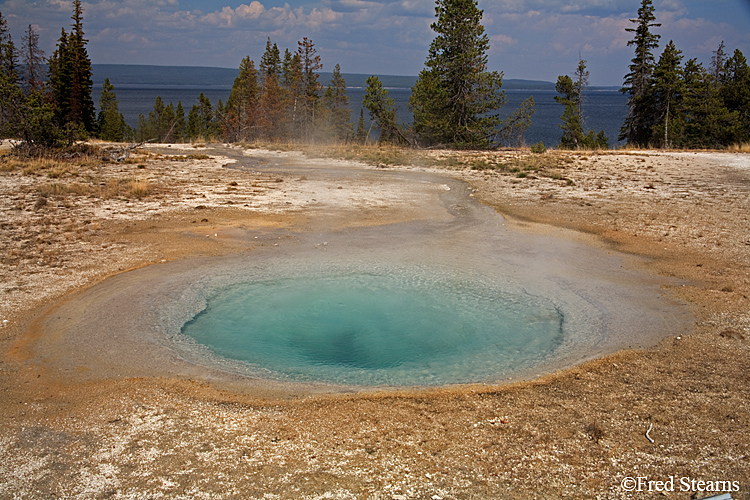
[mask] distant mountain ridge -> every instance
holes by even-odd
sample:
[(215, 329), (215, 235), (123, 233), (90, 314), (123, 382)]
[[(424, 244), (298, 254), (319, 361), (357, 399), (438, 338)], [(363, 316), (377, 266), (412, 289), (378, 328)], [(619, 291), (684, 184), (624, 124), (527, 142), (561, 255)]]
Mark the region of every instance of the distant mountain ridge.
[[(92, 64), (93, 78), (95, 87), (100, 87), (107, 77), (117, 90), (117, 86), (142, 86), (157, 87), (186, 86), (199, 88), (230, 88), (238, 74), (238, 69), (213, 67), (105, 64)], [(503, 79), (503, 89), (540, 90), (555, 90), (555, 83), (545, 81), (515, 79)], [(416, 80), (417, 76), (377, 75), (385, 88), (412, 88)], [(366, 80), (371, 74), (354, 74), (342, 73), (348, 87), (367, 87)], [(330, 81), (331, 73), (321, 71), (320, 82), (325, 86)]]

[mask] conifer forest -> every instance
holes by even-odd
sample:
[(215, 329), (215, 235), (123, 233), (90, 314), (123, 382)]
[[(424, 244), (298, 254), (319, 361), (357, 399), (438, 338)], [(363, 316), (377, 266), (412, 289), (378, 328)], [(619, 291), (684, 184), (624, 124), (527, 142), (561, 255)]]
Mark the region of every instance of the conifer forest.
[[(212, 103), (203, 93), (191, 108), (157, 98), (151, 111), (140, 116), (135, 127), (129, 126), (118, 109), (117, 90), (107, 78), (101, 90), (97, 113), (92, 97), (92, 68), (84, 30), (82, 1), (73, 0), (70, 30), (63, 27), (55, 49), (48, 58), (39, 46), (39, 36), (32, 24), (27, 27), (19, 47), (12, 39), (7, 20), (0, 12), (0, 137), (27, 149), (58, 147), (95, 137), (104, 141), (169, 142), (206, 141), (240, 142), (255, 141), (316, 143), (375, 142), (410, 146), (484, 149), (523, 143), (523, 135), (534, 116), (534, 100), (529, 98), (502, 120), (497, 112), (505, 103), (502, 72), (488, 69), (489, 38), (485, 32), (477, 0), (436, 0), (433, 39), (407, 105), (414, 118), (410, 124), (398, 123), (394, 102), (376, 75), (369, 78), (362, 108), (352, 110), (339, 64), (333, 65), (331, 81), (319, 81), (323, 63), (312, 40), (305, 37), (295, 47), (280, 49), (269, 37), (263, 53), (258, 58), (243, 57), (228, 100)], [(651, 0), (643, 0), (629, 31), (634, 55), (623, 81), (621, 92), (627, 96), (628, 112), (618, 139), (638, 148), (721, 148), (750, 142), (750, 70), (745, 55), (720, 43), (706, 68), (695, 58), (687, 59), (671, 39), (660, 49), (659, 21)], [(582, 57), (572, 75), (559, 75), (556, 85), (561, 112), (559, 149), (605, 149), (611, 146), (603, 131), (584, 130), (585, 92), (589, 75), (588, 63)], [(364, 114), (368, 113), (371, 125), (365, 127)]]

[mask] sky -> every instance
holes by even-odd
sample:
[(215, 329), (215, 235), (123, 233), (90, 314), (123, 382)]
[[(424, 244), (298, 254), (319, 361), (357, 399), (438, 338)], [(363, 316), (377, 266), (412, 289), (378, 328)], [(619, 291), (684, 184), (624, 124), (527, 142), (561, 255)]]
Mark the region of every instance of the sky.
[[(268, 38), (283, 51), (296, 50), (298, 41), (305, 37), (313, 41), (323, 64), (323, 71), (331, 71), (338, 62), (342, 72), (387, 75), (417, 75), (422, 68), (434, 33), (430, 27), (436, 13), (433, 0), (91, 0), (82, 2), (84, 31), (89, 42), (87, 47), (92, 63), (146, 64), (237, 68), (245, 55), (259, 62)], [(479, 8), (484, 11), (483, 23), (490, 42), (488, 70), (502, 71), (505, 78), (556, 81), (558, 75), (573, 74), (580, 57), (587, 61), (591, 85), (621, 85), (634, 51), (626, 45), (633, 35), (625, 31), (636, 17), (641, 0), (479, 0)], [(708, 66), (713, 53), (723, 40), (730, 55), (737, 48), (750, 60), (750, 0), (654, 0), (655, 14), (662, 26), (652, 31), (662, 36), (656, 56), (671, 39), (687, 59), (696, 58)], [(7, 20), (15, 44), (20, 48), (24, 31), (31, 23), (40, 35), (40, 47), (51, 56), (62, 28), (71, 28), (72, 0), (0, 0), (0, 12)]]

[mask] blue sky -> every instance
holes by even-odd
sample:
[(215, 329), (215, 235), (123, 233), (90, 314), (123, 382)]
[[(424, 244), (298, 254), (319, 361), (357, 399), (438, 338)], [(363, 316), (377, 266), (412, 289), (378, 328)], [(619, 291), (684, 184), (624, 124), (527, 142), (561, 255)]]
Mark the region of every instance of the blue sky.
[[(302, 37), (309, 37), (315, 44), (327, 72), (338, 62), (345, 73), (414, 75), (421, 71), (433, 33), (429, 27), (434, 19), (434, 0), (92, 0), (84, 2), (84, 29), (89, 40), (88, 51), (93, 63), (111, 63), (237, 67), (246, 54), (258, 62), (268, 37), (282, 49), (294, 50)], [(580, 54), (588, 63), (591, 85), (620, 85), (634, 52), (628, 47), (630, 19), (636, 17), (641, 0), (480, 0), (479, 7), (484, 10), (484, 24), (491, 41), (489, 56), (490, 69), (504, 72), (505, 77), (555, 81), (558, 75), (573, 73)], [(657, 19), (663, 26), (654, 31), (662, 36), (660, 50), (671, 38), (687, 58), (695, 58), (707, 65), (722, 39), (731, 53), (738, 48), (750, 59), (750, 0), (654, 0)], [(71, 0), (0, 0), (0, 11), (7, 20), (16, 44), (20, 47), (23, 30), (31, 23), (38, 29), (42, 49), (49, 57), (62, 28), (70, 28)]]

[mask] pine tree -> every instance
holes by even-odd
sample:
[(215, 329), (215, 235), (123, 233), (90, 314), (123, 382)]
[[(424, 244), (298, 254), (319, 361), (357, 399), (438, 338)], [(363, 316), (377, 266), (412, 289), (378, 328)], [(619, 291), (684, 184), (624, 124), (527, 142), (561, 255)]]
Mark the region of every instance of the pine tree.
[(23, 55), (24, 77), (25, 82), (28, 92), (35, 91), (41, 91), (44, 85), (44, 78), (43, 73), (45, 64), (44, 57), (44, 52), (39, 47), (39, 36), (31, 24), (28, 27), (23, 39)]
[(379, 141), (382, 143), (393, 143), (408, 142), (398, 127), (396, 119), (395, 100), (390, 97), (387, 89), (383, 89), (382, 83), (377, 76), (372, 76), (367, 79), (367, 86), (363, 102), (364, 107), (368, 110), (370, 118), (374, 125), (380, 129), (380, 136)]
[(175, 143), (174, 133), (174, 129), (176, 122), (175, 117), (175, 113), (173, 105), (171, 101), (170, 104), (166, 106), (162, 115), (161, 125), (163, 132), (161, 135), (161, 141), (165, 143)]
[(17, 84), (19, 79), (18, 68), (18, 55), (11, 35), (7, 25), (7, 21), (0, 12), (0, 72), (6, 83), (14, 85)]
[(630, 71), (626, 76), (621, 92), (628, 94), (628, 113), (621, 129), (619, 140), (625, 139), (630, 144), (642, 146), (647, 145), (650, 138), (653, 125), (654, 109), (653, 94), (652, 90), (655, 61), (652, 51), (658, 47), (659, 35), (651, 33), (651, 28), (662, 26), (655, 22), (654, 8), (651, 0), (642, 0), (642, 4), (638, 11), (638, 18), (629, 20), (638, 26), (634, 28), (626, 28), (627, 32), (635, 33), (634, 39), (628, 42), (628, 46), (635, 46), (635, 55), (629, 67)]
[(124, 140), (126, 136), (128, 127), (123, 116), (119, 111), (117, 99), (114, 88), (107, 77), (103, 84), (99, 102), (99, 112), (97, 122), (98, 135), (100, 139), (107, 141), (113, 141), (120, 142)]
[(185, 138), (186, 132), (185, 112), (183, 107), (181, 101), (178, 101), (178, 104), (175, 110), (175, 114), (174, 139), (177, 142), (183, 142)]
[(259, 69), (259, 74), (261, 82), (260, 96), (258, 102), (258, 112), (259, 129), (266, 138), (278, 140), (283, 134), (286, 115), (284, 97), (280, 82), (282, 68), (279, 50), (275, 44), (272, 45), (269, 37), (266, 45), (266, 49), (261, 58)]
[(260, 91), (254, 61), (246, 56), (241, 62), (238, 75), (235, 79), (230, 95), (225, 107), (224, 125), (226, 138), (231, 141), (243, 141), (251, 139), (254, 135), (254, 128), (256, 124), (258, 112), (258, 103)]
[(38, 89), (30, 89), (27, 95), (21, 87), (21, 78), (17, 52), (8, 28), (6, 19), (0, 14), (0, 137), (19, 139), (25, 142), (27, 147), (39, 146), (46, 147), (58, 145), (62, 138), (61, 131), (56, 127), (54, 119), (54, 105), (50, 95), (45, 90), (41, 84)]
[(303, 127), (303, 117), (304, 119), (303, 107), (304, 83), (302, 63), (298, 52), (292, 54), (287, 48), (282, 63), (282, 87), (284, 90), (287, 129), (286, 134), (290, 137), (299, 137)]
[(484, 147), (490, 145), (502, 121), (495, 112), (505, 103), (505, 95), (501, 92), (502, 74), (487, 71), (487, 52), (489, 48), (489, 39), (481, 23), (483, 12), (478, 8), (476, 0), (436, 0), (436, 20), (430, 27), (437, 34), (431, 44), (425, 66), (413, 89), (410, 105), (414, 115), (414, 128), (424, 144), (448, 144), (464, 147)]
[(578, 115), (582, 129), (585, 121), (583, 113), (584, 92), (588, 85), (589, 73), (587, 69), (586, 61), (581, 58), (579, 52), (579, 62), (575, 72), (576, 79), (574, 83), (574, 88), (576, 95)]
[(265, 51), (261, 58), (259, 66), (259, 71), (262, 80), (269, 75), (275, 75), (279, 76), (281, 72), (281, 65), (280, 52), (276, 44), (271, 44), (270, 36), (268, 37)]
[(55, 119), (60, 126), (64, 126), (67, 111), (70, 107), (70, 89), (72, 77), (72, 73), (71, 52), (68, 47), (69, 41), (69, 36), (63, 27), (57, 43), (56, 49), (48, 61), (48, 73), (52, 96), (55, 106)]
[(726, 108), (719, 94), (719, 90), (714, 84), (713, 76), (699, 63), (694, 58), (686, 62), (684, 69), (684, 90), (685, 94), (683, 102), (684, 109), (685, 129), (684, 137), (678, 146), (693, 148), (718, 148), (734, 142), (742, 133), (738, 130), (741, 125), (739, 114)]
[(134, 139), (138, 142), (142, 142), (147, 141), (153, 139), (153, 135), (151, 133), (149, 129), (148, 122), (145, 116), (141, 113), (139, 113), (137, 124), (134, 134)]
[(87, 53), (82, 23), (82, 8), (80, 0), (73, 0), (74, 12), (71, 18), (74, 22), (70, 34), (63, 29), (55, 52), (49, 62), (50, 82), (57, 107), (56, 114), (60, 125), (64, 127), (72, 134), (69, 138), (73, 139), (82, 134), (89, 133), (94, 130), (95, 122), (95, 113), (92, 92), (93, 87), (91, 63)]
[(273, 140), (278, 140), (282, 137), (285, 127), (286, 110), (285, 109), (283, 92), (278, 82), (278, 76), (274, 73), (266, 75), (263, 88), (260, 96), (259, 105), (258, 127), (261, 134), (268, 139)]
[(733, 56), (725, 62), (721, 77), (721, 87), (719, 94), (726, 109), (737, 114), (740, 125), (733, 142), (742, 143), (750, 141), (750, 68), (744, 55), (740, 50), (735, 50)]
[(188, 115), (187, 130), (187, 135), (190, 140), (195, 140), (199, 139), (209, 141), (215, 137), (217, 131), (215, 126), (213, 110), (210, 99), (202, 93), (200, 93), (197, 104), (193, 105)]
[(361, 108), (360, 112), (360, 116), (358, 122), (356, 132), (356, 139), (357, 143), (361, 144), (365, 144), (367, 140), (367, 131), (365, 127), (364, 112), (364, 108)]
[(18, 111), (22, 103), (23, 96), (19, 86), (16, 68), (16, 53), (14, 44), (5, 19), (0, 12), (0, 137), (14, 137), (17, 131)]
[(571, 77), (567, 75), (558, 76), (556, 87), (556, 91), (561, 95), (555, 97), (555, 101), (565, 106), (563, 114), (561, 118), (563, 123), (559, 125), (563, 132), (560, 142), (560, 147), (566, 149), (577, 149), (582, 146), (583, 138), (583, 129), (580, 116), (580, 95)]
[(154, 139), (162, 143), (162, 139), (166, 132), (165, 125), (165, 111), (166, 107), (161, 97), (162, 96), (157, 96), (154, 103), (153, 110), (149, 113), (147, 121), (148, 130), (151, 135), (150, 139)]
[(535, 111), (535, 102), (532, 96), (522, 101), (520, 106), (509, 114), (507, 118), (503, 120), (496, 134), (498, 144), (503, 144), (515, 147), (520, 147), (524, 142), (524, 136), (525, 132), (531, 125), (531, 118)]
[(56, 125), (54, 117), (54, 105), (48, 92), (42, 91), (32, 91), (23, 100), (17, 124), (18, 133), (15, 135), (27, 143), (44, 147), (53, 147), (59, 145), (63, 138), (62, 130)]
[(74, 22), (71, 33), (72, 67), (72, 73), (70, 107), (67, 119), (68, 123), (83, 125), (84, 129), (88, 132), (94, 131), (94, 105), (92, 95), (93, 84), (91, 63), (85, 47), (88, 41), (84, 37), (82, 22), (82, 11), (81, 0), (74, 0), (74, 13), (71, 18)]
[(726, 54), (724, 50), (726, 47), (724, 41), (722, 40), (717, 50), (713, 52), (714, 55), (712, 56), (711, 63), (710, 72), (714, 79), (716, 85), (721, 85), (722, 74), (726, 61)]
[(558, 77), (556, 89), (560, 96), (555, 96), (556, 101), (565, 106), (560, 127), (563, 131), (560, 147), (570, 149), (609, 149), (609, 141), (603, 130), (596, 134), (593, 129), (584, 135), (583, 110), (584, 92), (588, 84), (589, 73), (586, 65), (586, 61), (580, 58), (575, 73), (576, 81), (567, 75)]
[[(682, 52), (675, 47), (674, 43), (670, 40), (662, 53), (654, 72), (654, 105), (657, 116), (657, 123), (654, 127), (653, 143), (661, 142), (664, 148), (672, 147), (673, 142), (680, 142), (679, 137), (683, 131), (682, 112), (679, 101), (684, 91), (684, 81), (681, 64), (682, 58)], [(676, 136), (678, 140), (673, 141)]]
[(333, 134), (334, 140), (342, 141), (347, 139), (351, 134), (352, 129), (350, 121), (351, 111), (349, 108), (349, 99), (346, 93), (346, 83), (340, 71), (340, 65), (336, 63), (332, 76), (331, 81), (326, 90), (323, 97), (323, 103), (329, 115), (328, 124)]
[(322, 67), (322, 63), (313, 42), (305, 36), (302, 41), (298, 42), (298, 53), (302, 75), (302, 89), (301, 110), (303, 130), (305, 136), (309, 141), (315, 123), (316, 111), (320, 97), (321, 84), (318, 82), (319, 76), (318, 72)]

